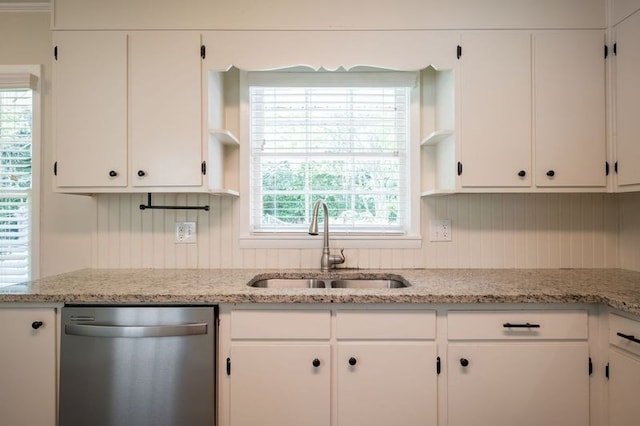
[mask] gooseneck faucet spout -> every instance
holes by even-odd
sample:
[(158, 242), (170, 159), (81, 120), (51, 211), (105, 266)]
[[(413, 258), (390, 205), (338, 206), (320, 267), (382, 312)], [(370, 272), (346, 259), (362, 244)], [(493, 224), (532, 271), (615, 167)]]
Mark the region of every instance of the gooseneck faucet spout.
[(342, 248), (340, 255), (331, 255), (329, 247), (329, 217), (327, 204), (324, 200), (320, 199), (314, 205), (312, 217), (308, 233), (311, 235), (318, 235), (318, 220), (320, 205), (323, 208), (324, 220), (323, 251), (321, 261), (321, 271), (328, 271), (336, 266), (336, 264), (340, 264), (345, 262), (345, 259)]

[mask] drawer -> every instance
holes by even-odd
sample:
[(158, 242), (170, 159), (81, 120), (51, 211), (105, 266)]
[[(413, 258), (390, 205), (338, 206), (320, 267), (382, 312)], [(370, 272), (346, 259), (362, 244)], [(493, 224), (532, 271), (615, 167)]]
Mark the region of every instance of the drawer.
[[(638, 355), (640, 355), (640, 322), (617, 315), (613, 314), (609, 314), (609, 340), (610, 344), (618, 347)], [(619, 335), (618, 333), (622, 334), (623, 336)]]
[(521, 340), (578, 339), (582, 340), (588, 338), (588, 319), (586, 311), (460, 311), (448, 313), (448, 340)]
[(307, 311), (295, 310), (233, 310), (231, 314), (231, 339), (302, 339), (310, 340), (329, 339), (331, 331), (331, 316), (328, 310)]
[(336, 313), (336, 339), (392, 339), (396, 340), (417, 339), (435, 339), (436, 333), (436, 316), (434, 311), (390, 310), (367, 311), (355, 310), (341, 310)]

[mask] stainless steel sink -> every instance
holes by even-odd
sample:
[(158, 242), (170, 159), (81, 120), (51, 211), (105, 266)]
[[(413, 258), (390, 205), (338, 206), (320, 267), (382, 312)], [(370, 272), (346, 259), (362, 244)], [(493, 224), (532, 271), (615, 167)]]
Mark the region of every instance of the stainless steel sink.
[(409, 287), (410, 285), (397, 279), (363, 279), (357, 278), (325, 280), (314, 278), (267, 278), (254, 281), (247, 285), (258, 288), (336, 288), (359, 289), (378, 289), (391, 288), (395, 289)]
[(350, 288), (357, 289), (362, 288), (362, 289), (402, 288), (408, 287), (408, 284), (398, 280), (392, 279), (342, 279), (340, 280), (334, 280), (330, 283), (332, 288)]
[(286, 279), (261, 279), (249, 284), (250, 286), (260, 288), (327, 288), (325, 280), (313, 279)]

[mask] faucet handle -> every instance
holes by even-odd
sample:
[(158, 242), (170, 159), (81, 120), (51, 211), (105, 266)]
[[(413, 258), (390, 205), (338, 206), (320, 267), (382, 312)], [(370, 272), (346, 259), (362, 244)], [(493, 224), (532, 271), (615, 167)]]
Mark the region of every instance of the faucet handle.
[(340, 255), (329, 255), (329, 259), (328, 257), (330, 267), (332, 268), (337, 264), (341, 264), (345, 262), (344, 249), (343, 247), (341, 250), (340, 248)]

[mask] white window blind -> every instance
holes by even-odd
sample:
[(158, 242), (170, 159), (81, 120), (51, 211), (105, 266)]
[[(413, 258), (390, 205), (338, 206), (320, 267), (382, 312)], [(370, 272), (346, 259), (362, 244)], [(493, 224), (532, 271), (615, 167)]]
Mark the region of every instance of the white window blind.
[(251, 159), (251, 228), (253, 232), (306, 232), (314, 202), (323, 198), (329, 207), (332, 232), (367, 234), (405, 234), (408, 224), (408, 151), (410, 136), (410, 90), (416, 83), (416, 73), (324, 73), (282, 73), (276, 74), (260, 73), (249, 77)]
[(22, 89), (0, 89), (0, 287), (28, 280), (30, 276), (30, 256), (32, 181), (32, 137), (33, 97), (31, 88)]

